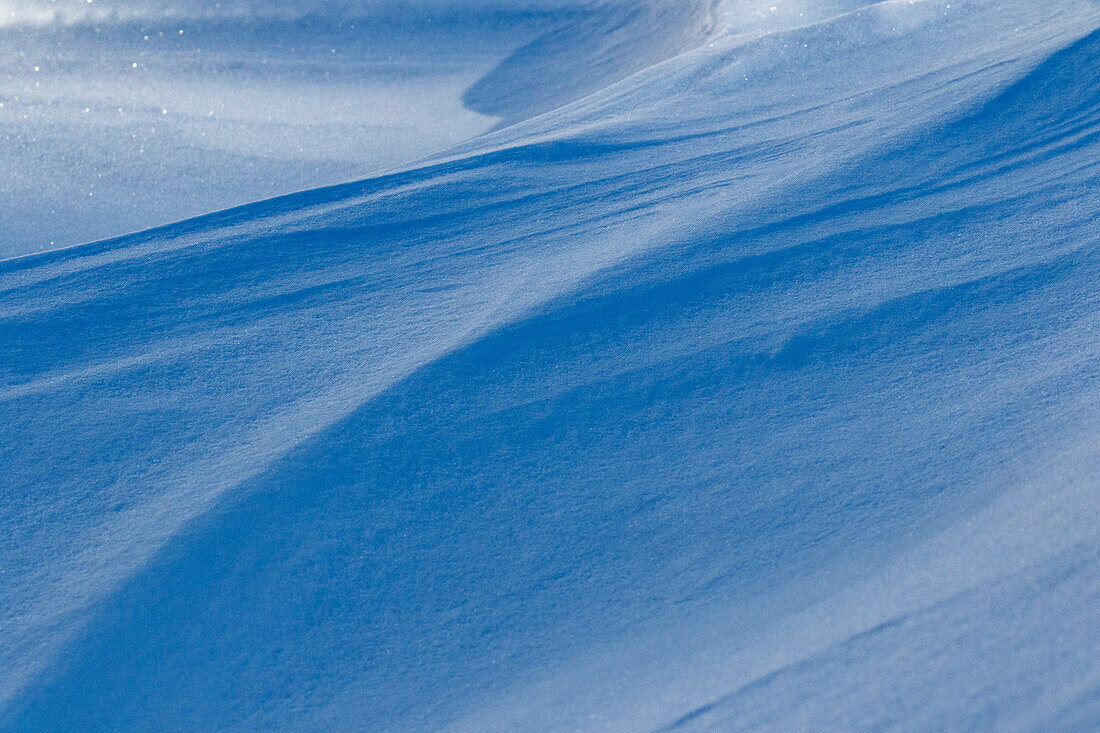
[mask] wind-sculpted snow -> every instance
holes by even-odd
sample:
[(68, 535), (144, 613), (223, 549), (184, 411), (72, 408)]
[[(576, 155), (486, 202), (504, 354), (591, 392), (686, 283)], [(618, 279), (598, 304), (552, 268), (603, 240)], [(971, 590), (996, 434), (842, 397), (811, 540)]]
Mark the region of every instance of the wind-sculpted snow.
[(534, 0), (530, 2), (370, 2), (334, 3), (80, 2), (17, 3), (9, 12), (0, 5), (0, 163), (8, 171), (0, 195), (6, 226), (0, 234), (0, 258), (21, 255), (106, 238), (285, 193), (353, 180), (402, 165), (485, 132), (505, 118), (512, 121), (561, 105), (702, 42), (718, 21), (710, 0), (587, 3)]
[(561, 23), (515, 52), (464, 93), (463, 100), (470, 109), (511, 122), (555, 109), (700, 44), (717, 30), (719, 1), (715, 0), (682, 1), (678, 2), (631, 2), (579, 8)]
[[(1096, 729), (1100, 686), (1098, 431), (1100, 328), (1100, 4), (1081, 2), (898, 2), (817, 5), (829, 18), (779, 2), (770, 27), (762, 6), (733, 1), (708, 8), (706, 32), (676, 52), (626, 39), (591, 25), (530, 39), (468, 91), (513, 123), (383, 176), (249, 205), (111, 241), (0, 262), (0, 531), (0, 729), (9, 730), (287, 729), (628, 730)], [(524, 108), (525, 58), (539, 69), (568, 69)], [(607, 77), (579, 72), (579, 53), (617, 60)]]
[(202, 0), (0, 0), (0, 25), (57, 25), (191, 19), (241, 19), (252, 22), (259, 20), (296, 20), (326, 18), (351, 19), (369, 18), (381, 11), (403, 14), (412, 10), (437, 11), (490, 9), (499, 12), (509, 9), (548, 11), (596, 4), (583, 0), (416, 0), (411, 9), (407, 0), (219, 0), (213, 3)]
[(444, 148), (490, 129), (496, 120), (462, 107), (461, 93), (527, 39), (546, 31), (552, 18), (512, 13), (503, 25), (495, 13), (472, 11), (443, 17), (438, 11), (413, 7), (404, 12), (379, 10), (367, 18), (330, 16), (290, 20), (277, 17), (138, 17), (125, 20), (0, 27), (0, 149), (0, 162), (7, 172), (0, 194), (6, 225), (0, 236), (0, 258), (111, 237), (280, 194), (361, 178)]

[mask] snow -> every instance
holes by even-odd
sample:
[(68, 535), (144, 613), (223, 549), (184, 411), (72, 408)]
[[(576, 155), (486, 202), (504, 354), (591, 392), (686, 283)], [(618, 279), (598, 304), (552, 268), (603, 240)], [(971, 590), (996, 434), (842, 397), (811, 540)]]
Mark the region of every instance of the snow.
[[(37, 122), (0, 109), (26, 142), (3, 153), (23, 170), (0, 196), (13, 253), (31, 252), (35, 230), (69, 244), (160, 224), (140, 233), (0, 262), (0, 730), (296, 729), (441, 730), (1094, 730), (1100, 723), (1100, 504), (1099, 261), (1100, 4), (1089, 1), (686, 2), (573, 3), (381, 5), (387, 21), (344, 37), (355, 60), (317, 62), (315, 52), (368, 11), (351, 3), (311, 16), (308, 5), (229, 3), (213, 18), (198, 4), (121, 3), (92, 17), (25, 3), (28, 16), (0, 31), (64, 56), (86, 47), (94, 75), (55, 70)], [(95, 95), (124, 94), (171, 131), (148, 165), (108, 138), (121, 121), (71, 122)], [(194, 21), (197, 44), (130, 55), (125, 27)], [(96, 160), (121, 168), (95, 212), (69, 203)], [(203, 144), (184, 148), (210, 98), (225, 101)], [(152, 69), (148, 83), (130, 85), (116, 56)], [(403, 72), (396, 81), (376, 68), (386, 42)], [(377, 114), (410, 131), (362, 134)], [(301, 189), (231, 210), (225, 205)], [(274, 27), (296, 43), (269, 44)]]
[(377, 9), (371, 15), (291, 21), (279, 18), (138, 17), (126, 21), (0, 27), (0, 120), (6, 180), (0, 194), (7, 225), (0, 241), (0, 256), (13, 256), (106, 238), (281, 194), (362, 178), (487, 131), (496, 121), (463, 106), (461, 93), (546, 23), (536, 15), (515, 15), (506, 29), (500, 27), (494, 14), (471, 12), (445, 22), (438, 12), (387, 13)]

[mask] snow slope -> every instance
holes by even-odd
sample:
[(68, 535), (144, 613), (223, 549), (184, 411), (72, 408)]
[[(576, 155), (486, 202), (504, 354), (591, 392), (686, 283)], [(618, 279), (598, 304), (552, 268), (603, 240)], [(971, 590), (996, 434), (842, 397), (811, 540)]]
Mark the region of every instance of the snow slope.
[(309, 4), (219, 4), (87, 3), (19, 3), (0, 18), (0, 161), (6, 172), (0, 191), (5, 226), (0, 235), (0, 258), (103, 239), (280, 194), (361, 178), (439, 150), (488, 130), (497, 120), (464, 107), (461, 93), (520, 45), (562, 22), (560, 16), (536, 9), (448, 9), (445, 5), (379, 4), (309, 13)]
[[(378, 174), (484, 133), (505, 118), (514, 120), (575, 99), (698, 43), (718, 22), (709, 2), (591, 4), (557, 0), (517, 2), (368, 2), (322, 3), (74, 1), (42, 2), (23, 0), (0, 9), (0, 162), (8, 172), (0, 186), (5, 226), (0, 235), (0, 258), (107, 238), (278, 195)], [(542, 65), (565, 60), (585, 66), (584, 73), (548, 74)]]
[[(709, 3), (696, 14), (655, 2), (589, 4), (583, 12), (639, 19), (628, 36), (593, 21), (531, 38), (465, 91), (467, 101), (504, 120), (499, 129), (382, 176), (257, 203), (110, 241), (0, 262), (0, 671), (0, 729), (735, 730), (1094, 730), (1100, 723), (1100, 490), (1097, 483), (1100, 228), (1100, 5), (1089, 0)], [(563, 70), (536, 100), (521, 90), (553, 68)], [(668, 12), (690, 18), (674, 32), (656, 19)]]

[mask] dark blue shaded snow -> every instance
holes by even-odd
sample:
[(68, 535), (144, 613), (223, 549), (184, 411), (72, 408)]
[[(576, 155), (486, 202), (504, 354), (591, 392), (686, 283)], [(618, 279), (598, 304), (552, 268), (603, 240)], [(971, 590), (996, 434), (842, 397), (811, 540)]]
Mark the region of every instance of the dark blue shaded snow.
[(654, 3), (530, 4), (548, 24), (464, 92), (468, 104), (501, 120), (495, 130), (380, 176), (252, 204), (125, 237), (0, 263), (0, 730), (292, 729), (423, 730), (1094, 730), (1100, 723), (1100, 418), (1100, 5), (1090, 1), (1025, 2), (725, 3)]

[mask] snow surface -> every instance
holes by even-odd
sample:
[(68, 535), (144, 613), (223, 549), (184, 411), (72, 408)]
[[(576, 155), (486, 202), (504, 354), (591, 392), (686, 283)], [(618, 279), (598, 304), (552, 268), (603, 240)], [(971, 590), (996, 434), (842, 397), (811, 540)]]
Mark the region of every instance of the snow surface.
[(453, 18), (427, 8), (400, 13), (377, 9), (368, 15), (316, 17), (153, 15), (76, 19), (71, 23), (15, 24), (0, 28), (0, 152), (6, 173), (0, 196), (6, 227), (0, 242), (0, 256), (11, 256), (103, 239), (280, 194), (356, 179), (447, 147), (491, 129), (496, 120), (464, 107), (460, 95), (528, 37), (537, 37), (547, 20), (532, 14), (515, 15), (503, 26), (495, 14), (470, 11)]
[[(120, 238), (0, 262), (0, 730), (1096, 730), (1100, 725), (1100, 217), (1100, 3), (1089, 0), (788, 1), (437, 3), (414, 6), (445, 27), (430, 31), (395, 4), (202, 3), (9, 3), (6, 33), (64, 56), (85, 49), (99, 82), (58, 70), (34, 125), (0, 109), (0, 135), (25, 135), (0, 198), (11, 253), (29, 251), (32, 232), (121, 232), (201, 208), (326, 182), (359, 165), (389, 166), (388, 173), (247, 205)], [(120, 123), (71, 121), (86, 97), (124, 92), (154, 111), (161, 98), (221, 99), (244, 119), (211, 127), (217, 145), (176, 148), (149, 164), (98, 138)], [(182, 61), (180, 46), (148, 52), (155, 79), (135, 86), (106, 60), (128, 48), (123, 29), (183, 19), (209, 30), (218, 70), (249, 57), (223, 80), (202, 79), (203, 57)], [(403, 70), (422, 63), (417, 81), (381, 82), (365, 46), (332, 83), (305, 50), (372, 12)], [(394, 159), (340, 157), (376, 110), (342, 114), (335, 108), (360, 92), (379, 102), (408, 94)], [(67, 192), (96, 161), (122, 168), (101, 211), (67, 205)], [(293, 145), (332, 146), (347, 168), (312, 167)], [(285, 139), (272, 136), (264, 107), (288, 120)], [(270, 43), (269, 29), (304, 39), (299, 49)], [(194, 118), (173, 129), (171, 146), (202, 128)], [(335, 142), (320, 120), (338, 118), (349, 142)]]

